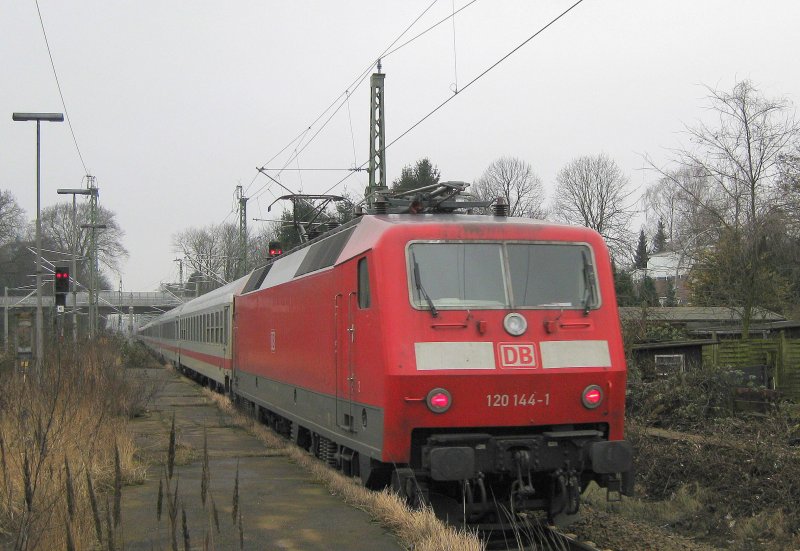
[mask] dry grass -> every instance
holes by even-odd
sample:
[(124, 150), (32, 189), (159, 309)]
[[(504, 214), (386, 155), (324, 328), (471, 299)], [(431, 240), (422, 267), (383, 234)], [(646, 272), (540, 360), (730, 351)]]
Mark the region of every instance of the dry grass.
[(216, 403), (218, 407), (230, 417), (233, 424), (248, 430), (272, 449), (279, 450), (311, 474), (313, 478), (327, 487), (330, 492), (341, 497), (347, 503), (368, 512), (372, 517), (393, 532), (403, 545), (416, 551), (458, 550), (469, 551), (479, 551), (485, 549), (484, 545), (476, 535), (462, 531), (446, 525), (436, 518), (432, 509), (412, 510), (395, 494), (388, 491), (376, 492), (366, 489), (355, 480), (347, 477), (323, 464), (303, 450), (289, 443), (265, 426), (255, 423), (252, 417), (243, 414), (236, 410), (227, 398), (206, 390), (206, 396)]
[(47, 358), (40, 373), (20, 373), (8, 368), (0, 376), (0, 545), (20, 550), (53, 549), (87, 549), (97, 545), (96, 518), (102, 514), (101, 495), (110, 495), (112, 507), (118, 501), (121, 484), (142, 481), (145, 471), (134, 462), (135, 445), (125, 430), (127, 418), (143, 408), (142, 400), (147, 394), (142, 387), (130, 383), (121, 367), (120, 342), (105, 340), (89, 345), (84, 345), (77, 362), (68, 347)]
[(687, 485), (679, 487), (676, 492), (663, 500), (657, 501), (647, 501), (636, 498), (628, 498), (620, 502), (608, 502), (606, 496), (606, 490), (592, 483), (583, 496), (584, 501), (601, 510), (609, 509), (637, 522), (645, 522), (659, 526), (673, 526), (690, 524), (695, 517), (703, 512), (704, 508), (710, 497), (708, 491), (696, 484)]

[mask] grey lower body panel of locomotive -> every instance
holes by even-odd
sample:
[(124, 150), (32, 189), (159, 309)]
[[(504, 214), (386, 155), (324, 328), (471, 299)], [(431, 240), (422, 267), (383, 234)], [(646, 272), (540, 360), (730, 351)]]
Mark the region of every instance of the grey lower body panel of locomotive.
[(380, 460), (383, 443), (384, 419), (382, 409), (317, 392), (293, 385), (237, 370), (234, 375), (234, 392), (241, 397), (327, 439), (349, 448), (366, 457)]

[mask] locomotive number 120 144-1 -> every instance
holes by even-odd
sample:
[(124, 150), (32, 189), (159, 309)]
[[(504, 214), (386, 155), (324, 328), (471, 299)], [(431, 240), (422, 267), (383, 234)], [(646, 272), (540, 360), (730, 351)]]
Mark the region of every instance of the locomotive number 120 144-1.
[(536, 393), (527, 393), (523, 394), (486, 394), (487, 407), (509, 407), (532, 406), (540, 405), (549, 406), (550, 400), (550, 393), (545, 393), (537, 397)]

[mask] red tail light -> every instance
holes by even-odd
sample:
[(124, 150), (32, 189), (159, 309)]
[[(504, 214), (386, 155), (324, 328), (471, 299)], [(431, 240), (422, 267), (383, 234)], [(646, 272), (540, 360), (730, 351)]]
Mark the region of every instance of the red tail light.
[(430, 410), (436, 413), (442, 413), (448, 410), (452, 402), (452, 398), (450, 394), (447, 390), (440, 388), (435, 388), (428, 393), (426, 402)]
[(597, 385), (590, 385), (583, 390), (582, 397), (582, 402), (585, 407), (589, 409), (593, 409), (599, 406), (603, 400), (603, 393), (601, 387)]

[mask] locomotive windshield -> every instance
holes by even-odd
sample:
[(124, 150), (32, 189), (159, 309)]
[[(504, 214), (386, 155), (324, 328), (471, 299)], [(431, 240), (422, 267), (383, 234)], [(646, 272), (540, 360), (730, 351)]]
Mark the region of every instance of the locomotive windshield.
[(433, 243), (414, 243), (409, 246), (409, 286), (414, 306), (421, 309), (510, 308), (572, 309), (587, 309), (598, 306), (598, 295), (591, 251), (586, 245), (567, 243), (518, 243), (437, 242)]

